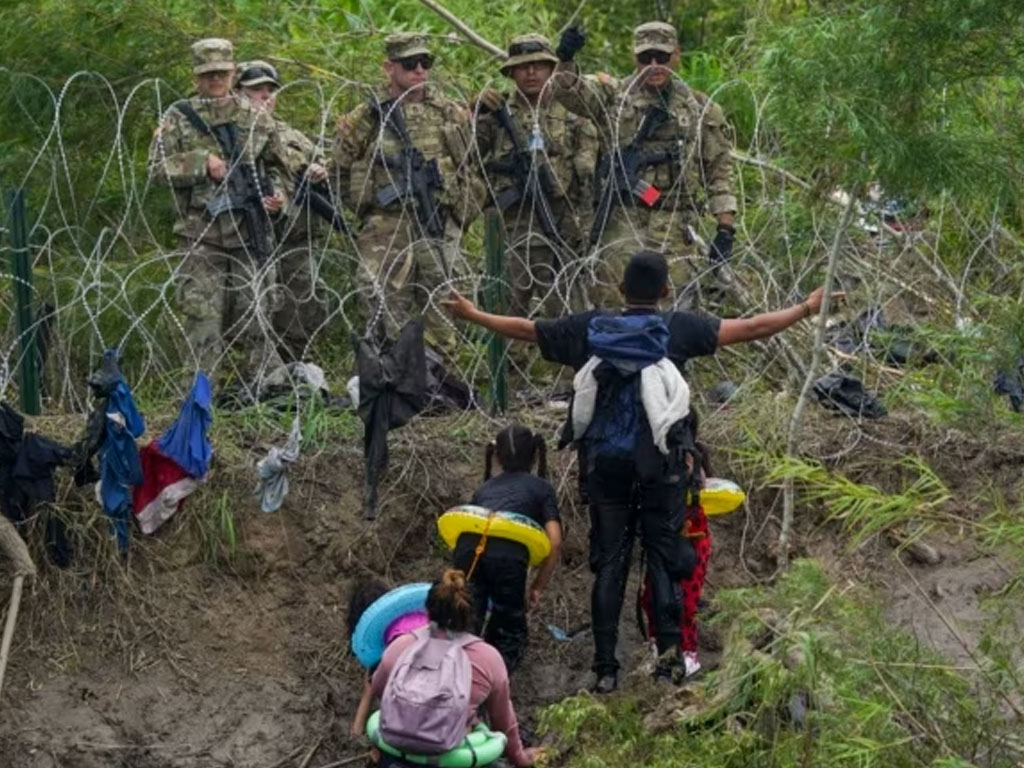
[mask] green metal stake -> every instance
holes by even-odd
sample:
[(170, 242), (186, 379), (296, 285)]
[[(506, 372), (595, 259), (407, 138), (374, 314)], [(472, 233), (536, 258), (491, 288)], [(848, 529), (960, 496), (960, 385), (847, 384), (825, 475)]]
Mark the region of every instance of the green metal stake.
[[(486, 279), (483, 299), (488, 312), (503, 314), (506, 310), (507, 304), (505, 286), (504, 251), (503, 236), (500, 218), (496, 212), (490, 210), (485, 217), (485, 233), (484, 240)], [(508, 403), (506, 342), (498, 336), (491, 334), (488, 340), (488, 361), (491, 377), (491, 405), (492, 413), (505, 413)]]
[(30, 416), (41, 414), (40, 399), (39, 375), (32, 304), (32, 270), (28, 247), (27, 222), (26, 208), (23, 190), (17, 189), (7, 193), (6, 198), (11, 246), (11, 259), (13, 278), (13, 290), (16, 301), (16, 315), (20, 346), (20, 398), (22, 411)]

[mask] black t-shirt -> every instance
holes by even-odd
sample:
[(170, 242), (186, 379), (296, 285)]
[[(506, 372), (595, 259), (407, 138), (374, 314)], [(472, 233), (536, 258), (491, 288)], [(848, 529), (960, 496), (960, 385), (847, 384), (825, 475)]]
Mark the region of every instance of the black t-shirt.
[[(538, 345), (544, 359), (569, 366), (576, 370), (582, 368), (591, 357), (588, 339), (588, 329), (591, 319), (602, 314), (614, 314), (606, 310), (599, 309), (551, 320), (537, 320), (535, 326)], [(669, 332), (667, 355), (682, 372), (688, 359), (714, 354), (717, 348), (720, 319), (713, 316), (683, 311), (663, 312)], [(657, 309), (631, 308), (622, 314), (657, 314)]]
[[(514, 512), (530, 518), (543, 527), (550, 521), (561, 522), (555, 489), (548, 481), (528, 472), (503, 472), (485, 482), (473, 495), (471, 503), (495, 511)], [(508, 557), (528, 562), (528, 549), (520, 543), (495, 537), (489, 537), (485, 552), (492, 556)], [(475, 534), (462, 534), (456, 543), (455, 556), (457, 563), (475, 549), (480, 537)]]

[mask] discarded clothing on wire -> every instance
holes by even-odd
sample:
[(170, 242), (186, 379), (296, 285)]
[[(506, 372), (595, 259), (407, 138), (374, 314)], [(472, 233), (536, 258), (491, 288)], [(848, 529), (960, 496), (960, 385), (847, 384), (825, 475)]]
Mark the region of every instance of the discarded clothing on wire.
[(107, 392), (105, 433), (98, 452), (100, 463), (100, 499), (114, 531), (119, 549), (126, 551), (129, 541), (128, 521), (132, 505), (132, 487), (143, 482), (142, 467), (136, 440), (145, 430), (144, 421), (136, 406), (130, 390), (117, 368), (117, 349), (106, 351), (100, 371), (91, 378), (90, 384), (98, 394)]
[(850, 321), (837, 323), (828, 329), (826, 339), (828, 343), (844, 353), (853, 355), (868, 352), (890, 366), (903, 366), (908, 363), (915, 351), (912, 337), (913, 332), (910, 327), (890, 324), (886, 319), (882, 309), (877, 306), (872, 306)]
[[(71, 463), (73, 453), (70, 448), (38, 434), (24, 432), (24, 418), (5, 402), (0, 402), (0, 506), (4, 515), (22, 529), (31, 518), (38, 503), (52, 502), (55, 498), (54, 473), (57, 467)], [(50, 509), (45, 512), (46, 546), (53, 563), (65, 568), (70, 562), (72, 551), (66, 526), (63, 520)]]
[(177, 419), (156, 442), (157, 446), (162, 454), (172, 459), (186, 472), (195, 479), (207, 475), (213, 451), (207, 433), (212, 421), (210, 381), (203, 371), (197, 373), (191, 390), (183, 402)]
[(464, 411), (478, 406), (482, 401), (481, 394), (447, 370), (440, 355), (428, 346), (425, 346), (426, 377), (425, 390), (427, 399), (422, 409), (422, 415), (440, 415), (454, 411)]
[(299, 459), (300, 449), (301, 427), (298, 415), (293, 421), (288, 439), (283, 448), (272, 446), (265, 457), (258, 462), (257, 469), (259, 480), (255, 492), (261, 499), (261, 510), (267, 513), (278, 511), (289, 491), (288, 467)]
[(212, 420), (210, 383), (205, 373), (197, 372), (192, 388), (182, 404), (178, 417), (162, 436), (143, 447), (140, 453), (143, 480), (133, 490), (133, 511), (143, 534), (152, 534), (178, 511), (183, 500), (194, 491), (207, 475), (212, 454), (212, 448), (207, 433)]
[(409, 321), (402, 328), (396, 341), (378, 348), (369, 339), (356, 339), (357, 366), (359, 381), (358, 412), (364, 424), (365, 481), (364, 486), (364, 518), (373, 519), (377, 517), (378, 483), (388, 463), (387, 432), (407, 424), (427, 403), (427, 367), (422, 320), (418, 318)]
[(1010, 405), (1013, 411), (1021, 413), (1024, 408), (1024, 356), (1017, 359), (1016, 371), (1001, 370), (997, 372), (993, 386), (994, 390), (997, 394), (1006, 395), (1009, 399)]
[(887, 409), (875, 394), (864, 389), (862, 382), (840, 370), (836, 370), (820, 378), (814, 383), (813, 392), (817, 400), (825, 407), (856, 418), (880, 418), (887, 415)]

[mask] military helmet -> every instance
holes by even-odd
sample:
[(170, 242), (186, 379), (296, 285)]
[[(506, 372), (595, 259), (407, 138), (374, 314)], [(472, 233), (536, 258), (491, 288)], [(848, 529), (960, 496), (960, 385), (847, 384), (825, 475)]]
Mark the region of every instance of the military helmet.
[(671, 54), (678, 48), (678, 35), (675, 27), (665, 22), (655, 21), (645, 23), (635, 28), (633, 50), (634, 54), (638, 54), (644, 51), (651, 50), (660, 51)]
[(432, 56), (428, 46), (426, 36), (418, 33), (395, 33), (388, 36), (385, 40), (385, 48), (388, 60), (397, 61), (419, 55)]
[(554, 52), (550, 42), (547, 37), (539, 34), (525, 34), (512, 38), (508, 47), (508, 58), (502, 65), (500, 71), (507, 76), (514, 67), (531, 62), (549, 62), (553, 64), (558, 64), (558, 59)]
[(234, 69), (233, 44), (228, 40), (220, 38), (206, 38), (197, 41), (191, 47), (193, 63), (193, 73), (197, 75), (217, 71), (226, 71)]
[(276, 68), (264, 60), (254, 60), (238, 64), (239, 73), (236, 83), (236, 87), (254, 87), (268, 82), (278, 88), (282, 87)]

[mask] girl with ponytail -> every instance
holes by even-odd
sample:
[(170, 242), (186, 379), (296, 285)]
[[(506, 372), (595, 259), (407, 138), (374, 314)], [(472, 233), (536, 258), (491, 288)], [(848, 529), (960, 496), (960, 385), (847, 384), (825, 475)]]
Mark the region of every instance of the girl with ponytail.
[(481, 537), (476, 534), (463, 533), (455, 544), (454, 566), (469, 574), (475, 616), (473, 630), (501, 652), (510, 673), (519, 665), (527, 644), (526, 607), (536, 608), (560, 558), (562, 539), (562, 529), (555, 490), (547, 480), (546, 444), (542, 436), (521, 425), (515, 424), (502, 430), (486, 448), (484, 482), (472, 497), (471, 503), (494, 511), (515, 512), (530, 518), (544, 529), (551, 543), (551, 554), (539, 567), (528, 590), (529, 553), (525, 545), (509, 540), (493, 537), (487, 538), (482, 554), (475, 553)]

